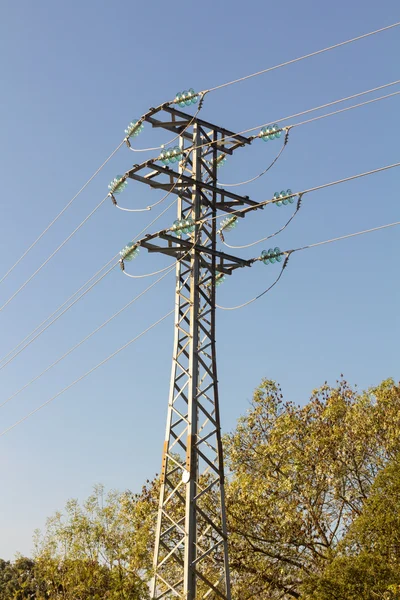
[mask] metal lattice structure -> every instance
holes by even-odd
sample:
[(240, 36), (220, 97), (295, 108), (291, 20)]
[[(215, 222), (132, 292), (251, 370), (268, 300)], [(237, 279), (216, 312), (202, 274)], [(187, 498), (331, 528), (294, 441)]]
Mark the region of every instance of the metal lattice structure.
[(174, 598), (193, 600), (200, 598), (231, 599), (224, 492), (224, 476), (218, 392), (215, 332), (215, 297), (216, 279), (223, 274), (229, 275), (233, 269), (249, 266), (251, 262), (217, 251), (216, 218), (219, 209), (229, 213), (242, 204), (255, 205), (249, 198), (240, 196), (217, 187), (217, 166), (219, 158), (250, 142), (248, 138), (238, 135), (165, 105), (147, 113), (146, 118), (154, 127), (162, 127), (179, 135), (182, 158), (177, 171), (152, 160), (136, 166), (127, 174), (131, 178), (178, 195), (178, 219), (190, 219), (196, 224), (186, 240), (166, 230), (146, 237), (139, 244), (150, 252), (162, 252), (176, 258), (176, 293), (174, 346), (166, 432), (163, 451), (160, 495), (154, 557), (153, 599)]

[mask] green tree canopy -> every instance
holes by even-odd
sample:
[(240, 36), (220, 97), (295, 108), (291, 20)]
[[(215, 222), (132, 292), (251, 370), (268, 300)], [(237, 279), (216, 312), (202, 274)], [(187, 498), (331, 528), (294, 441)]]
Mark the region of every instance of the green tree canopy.
[(231, 534), (231, 557), (236, 598), (302, 598), (303, 584), (325, 570), (337, 554), (340, 541), (345, 537), (354, 521), (361, 516), (377, 474), (396, 456), (400, 448), (400, 389), (390, 380), (362, 394), (352, 390), (344, 380), (335, 388), (325, 386), (314, 392), (308, 404), (301, 407), (284, 401), (280, 390), (275, 383), (265, 380), (255, 392), (251, 409), (239, 422), (235, 431), (226, 438), (227, 459), (231, 475), (227, 493), (229, 523)]

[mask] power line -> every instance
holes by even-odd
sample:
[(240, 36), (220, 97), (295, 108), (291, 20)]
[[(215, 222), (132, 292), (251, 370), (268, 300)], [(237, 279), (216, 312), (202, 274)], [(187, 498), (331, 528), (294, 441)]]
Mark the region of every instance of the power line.
[(53, 401), (99, 368), (143, 336), (175, 312), (172, 310), (159, 319), (118, 349), (77, 379), (49, 399), (7, 428), (0, 433), (0, 438), (35, 414)]
[(123, 274), (130, 278), (136, 279), (140, 279), (150, 277), (164, 272), (170, 269), (172, 267), (168, 266), (164, 268), (157, 271), (145, 274), (139, 275), (128, 274), (125, 270), (123, 270)]
[(103, 204), (107, 200), (109, 196), (107, 195), (91, 212), (73, 231), (56, 249), (41, 265), (20, 287), (0, 308), (0, 313), (28, 284), (44, 267), (58, 252), (81, 228), (93, 215)]
[(210, 92), (230, 86), (235, 84), (258, 76), (301, 61), (306, 59), (329, 51), (354, 42), (374, 35), (387, 30), (391, 29), (400, 25), (400, 21), (390, 25), (367, 33), (350, 39), (325, 48), (302, 56), (259, 71), (249, 75), (210, 88), (206, 91)]
[(175, 267), (168, 266), (169, 271), (164, 274), (135, 297), (94, 330), (55, 361), (49, 366), (47, 368), (0, 404), (0, 409), (4, 406), (32, 384), (42, 377), (46, 373), (51, 369), (58, 364), (89, 339), (107, 325), (129, 307), (149, 291), (169, 274)]
[[(73, 294), (36, 328), (31, 332), (5, 356), (0, 361), (1, 363), (12, 354), (27, 340), (33, 335), (48, 321), (55, 315), (71, 300), (83, 289), (114, 260), (119, 256), (118, 252), (114, 257), (107, 262), (104, 266)], [(92, 289), (109, 273), (120, 263), (117, 262), (82, 294), (63, 311), (33, 338), (17, 352), (4, 364), (0, 367), (0, 371), (8, 364), (52, 325)], [(162, 216), (176, 203), (176, 198), (174, 201), (137, 234), (136, 239), (141, 235)]]
[[(24, 344), (21, 348), (0, 367), (0, 371), (4, 368), (11, 362), (32, 343), (39, 337), (60, 318), (73, 306), (79, 301), (112, 271), (119, 263), (115, 263), (98, 279), (69, 305), (62, 312), (56, 316), (40, 331), (31, 339)], [(14, 350), (13, 351), (8, 354), (12, 354)]]
[[(123, 307), (89, 334), (43, 371), (2, 403), (0, 407), (1, 408), (29, 386), (36, 381), (52, 368), (58, 364), (86, 341), (103, 328), (161, 281), (170, 273), (175, 269), (175, 265), (163, 270), (164, 274), (140, 293)], [(119, 349), (111, 355), (60, 392), (47, 401), (6, 430), (1, 433), (0, 437), (28, 418), (42, 408), (51, 402), (57, 397), (102, 365), (154, 327), (174, 312), (174, 309)], [(185, 252), (177, 262), (181, 262), (190, 252), (196, 243), (195, 239), (192, 246), (187, 252)]]
[[(331, 182), (310, 188), (291, 194), (293, 196), (304, 196), (305, 194), (309, 193), (337, 185), (351, 181), (367, 176), (395, 168), (400, 166), (400, 162), (398, 162), (365, 172), (344, 178)], [(279, 200), (273, 198), (255, 204), (249, 207), (235, 210), (224, 214), (228, 214), (231, 216), (237, 214), (245, 214), (259, 207), (275, 203)], [(206, 219), (203, 221), (209, 221), (222, 217), (220, 216), (215, 216)]]
[(4, 356), (0, 359), (0, 364), (5, 360), (27, 340), (33, 335), (66, 305), (71, 300), (81, 291), (106, 268), (110, 265), (110, 263), (118, 257), (118, 254), (117, 254), (100, 269), (76, 291), (63, 303), (52, 313), (45, 319), (33, 330), (11, 350), (8, 354)]
[[(288, 130), (287, 129), (301, 126), (312, 122), (318, 120), (328, 117), (373, 103), (391, 97), (396, 96), (400, 94), (400, 92), (395, 92), (390, 94), (386, 95), (354, 105), (329, 113), (315, 117), (306, 121), (301, 122), (286, 126), (284, 129)], [(262, 127), (267, 126), (273, 123), (279, 123), (279, 119), (275, 121), (271, 121), (258, 126), (245, 129), (232, 135), (228, 135), (221, 139), (221, 142), (225, 141), (234, 137), (234, 136), (241, 135), (251, 132)], [(192, 150), (199, 149), (213, 144), (213, 142), (204, 142), (204, 143), (194, 147), (190, 149)]]
[(255, 129), (261, 128), (267, 125), (270, 125), (274, 123), (280, 123), (284, 121), (317, 111), (343, 102), (375, 92), (392, 86), (400, 84), (400, 80), (395, 80), (395, 81), (373, 88), (345, 97), (314, 107), (282, 118), (276, 119), (265, 124), (263, 124), (254, 128)]
[[(274, 120), (247, 130), (240, 133), (246, 133), (274, 124), (278, 123), (322, 109), (331, 106), (389, 87), (400, 84), (400, 79), (392, 82), (349, 96), (312, 108), (296, 113), (286, 117)], [(331, 112), (313, 119), (301, 122), (288, 127), (286, 131), (286, 137), (292, 128), (320, 119), (335, 115), (345, 111), (360, 107), (366, 104), (381, 100), (399, 94), (399, 92), (383, 96), (366, 102), (353, 105), (342, 110)], [(285, 139), (285, 143), (271, 165), (254, 177), (250, 179), (236, 183), (227, 183), (219, 182), (219, 185), (225, 187), (234, 187), (250, 183), (265, 175), (277, 161), (282, 153), (287, 143), (287, 136)], [(254, 139), (258, 139), (256, 135)]]
[(248, 306), (269, 292), (278, 282), (282, 276), (285, 269), (288, 263), (288, 260), (291, 255), (296, 252), (315, 247), (354, 237), (400, 225), (400, 221), (391, 223), (361, 231), (333, 238), (312, 244), (307, 245), (290, 250), (281, 253), (286, 256), (286, 258), (279, 275), (272, 285), (259, 294), (248, 301), (239, 305), (231, 307), (226, 307), (216, 304), (216, 307), (222, 310), (226, 310), (230, 311), (239, 309)]
[[(50, 319), (89, 283), (93, 279), (119, 255), (117, 254), (111, 259), (93, 276), (82, 286), (66, 301), (20, 342), (16, 347), (0, 360), (0, 363), (7, 358), (45, 323)], [(83, 294), (46, 327), (32, 340), (23, 347), (21, 351), (25, 349), (33, 341), (38, 337), (61, 316), (66, 312), (91, 289), (95, 286), (93, 285)], [(7, 305), (47, 263), (69, 238), (63, 242), (63, 243), (41, 266), (7, 302)], [(175, 204), (177, 200), (175, 198), (172, 203), (149, 223), (149, 224), (142, 229), (136, 237), (140, 236)], [(172, 192), (180, 180), (178, 179), (170, 191), (162, 197), (160, 201), (156, 202), (151, 206), (154, 206), (165, 200)], [(13, 357), (2, 366), (1, 365), (0, 370), (15, 358), (20, 352), (18, 352)], [(107, 196), (95, 209), (91, 214), (96, 211), (99, 207), (109, 196)], [(189, 160), (190, 152), (185, 159), (185, 164)], [(84, 224), (82, 223), (75, 231), (76, 231)], [(96, 283), (96, 284), (104, 277), (101, 277)], [(75, 233), (74, 231), (70, 237)]]
[(71, 205), (105, 166), (117, 152), (121, 147), (124, 143), (124, 139), (113, 151), (97, 170), (93, 174), (73, 197), (43, 231), (14, 264), (1, 279), (0, 282), (1, 284), (8, 276), (25, 257), (36, 245), (40, 240), (58, 220)]
[(400, 221), (396, 221), (398, 222), (394, 222), (380, 226), (357, 232), (341, 236), (323, 241), (296, 248), (290, 251), (290, 254), (307, 249), (323, 245), (350, 238), (362, 235), (368, 233), (389, 228), (400, 225)]
[[(0, 280), (1, 284), (36, 245), (72, 204), (93, 180), (118, 151), (128, 140), (127, 136), (120, 143), (100, 166), (78, 191), (58, 214), (49, 224), (36, 239), (12, 266)], [(193, 121), (203, 107), (205, 92), (203, 92), (199, 106), (192, 120)], [(144, 209), (136, 209), (135, 211), (131, 210), (128, 212), (140, 212), (143, 210), (150, 210), (151, 206)], [(166, 143), (169, 144), (180, 136), (178, 135), (168, 142)], [(133, 150), (129, 142), (128, 147)], [(152, 149), (157, 151), (158, 147)], [(190, 126), (190, 122), (186, 127), (186, 128)], [(128, 210), (122, 208), (120, 210)]]
[(318, 116), (314, 117), (311, 119), (305, 120), (299, 123), (296, 123), (291, 126), (293, 128), (297, 127), (328, 117), (361, 107), (370, 104), (377, 102), (381, 100), (396, 96), (400, 94), (399, 90), (398, 92), (394, 92), (390, 94), (384, 95), (377, 98), (373, 99), (360, 103), (338, 110)]

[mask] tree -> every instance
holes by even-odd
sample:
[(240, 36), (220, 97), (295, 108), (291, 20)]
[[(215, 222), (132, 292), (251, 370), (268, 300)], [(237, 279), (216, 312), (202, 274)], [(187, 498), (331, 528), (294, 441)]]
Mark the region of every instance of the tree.
[(396, 456), (400, 448), (400, 389), (391, 379), (364, 393), (357, 393), (343, 380), (334, 388), (324, 386), (313, 393), (309, 403), (302, 407), (284, 401), (281, 392), (274, 382), (264, 380), (255, 393), (251, 409), (239, 422), (235, 431), (225, 439), (226, 453), (230, 474), (227, 492), (231, 558), (236, 598), (302, 598), (305, 583), (317, 574), (322, 574), (335, 557), (339, 544), (356, 518), (360, 516), (377, 474)]
[(6, 561), (0, 559), (0, 600), (23, 600), (34, 599), (40, 600), (41, 587), (36, 578), (34, 561), (25, 557), (19, 556), (14, 562)]
[(371, 489), (370, 495), (364, 506), (361, 514), (350, 527), (339, 546), (337, 555), (321, 576), (312, 577), (304, 587), (307, 599), (332, 600), (344, 597), (349, 600), (376, 600), (377, 598), (400, 599), (400, 456), (398, 455), (384, 470), (379, 473)]
[(150, 572), (151, 556), (149, 549), (149, 541), (152, 536), (154, 507), (152, 503), (152, 484), (143, 488), (141, 495), (134, 495), (128, 492), (110, 492), (105, 498), (103, 488), (99, 485), (81, 507), (76, 499), (67, 503), (64, 513), (57, 513), (47, 521), (46, 529), (43, 534), (37, 533), (35, 557), (40, 576), (47, 581), (49, 598), (59, 598), (75, 600), (120, 599), (126, 598), (140, 600), (147, 598), (148, 590), (146, 583)]

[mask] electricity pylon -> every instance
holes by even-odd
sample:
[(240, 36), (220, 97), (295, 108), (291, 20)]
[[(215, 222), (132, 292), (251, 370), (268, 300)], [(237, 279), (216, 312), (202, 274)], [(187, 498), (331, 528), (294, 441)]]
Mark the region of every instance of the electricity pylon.
[(152, 599), (180, 599), (214, 598), (231, 599), (224, 490), (224, 475), (218, 391), (215, 331), (215, 290), (218, 279), (241, 267), (250, 266), (251, 262), (218, 251), (216, 247), (217, 230), (216, 217), (220, 209), (229, 214), (242, 204), (255, 205), (250, 199), (217, 187), (217, 165), (226, 155), (249, 143), (249, 139), (189, 115), (167, 104), (148, 112), (144, 120), (179, 135), (178, 170), (159, 164), (160, 160), (151, 160), (133, 167), (128, 173), (129, 177), (178, 196), (176, 231), (165, 230), (145, 237), (138, 243), (150, 252), (160, 252), (176, 258), (175, 333), (166, 432), (162, 457), (161, 484), (154, 557), (154, 577), (152, 585)]

